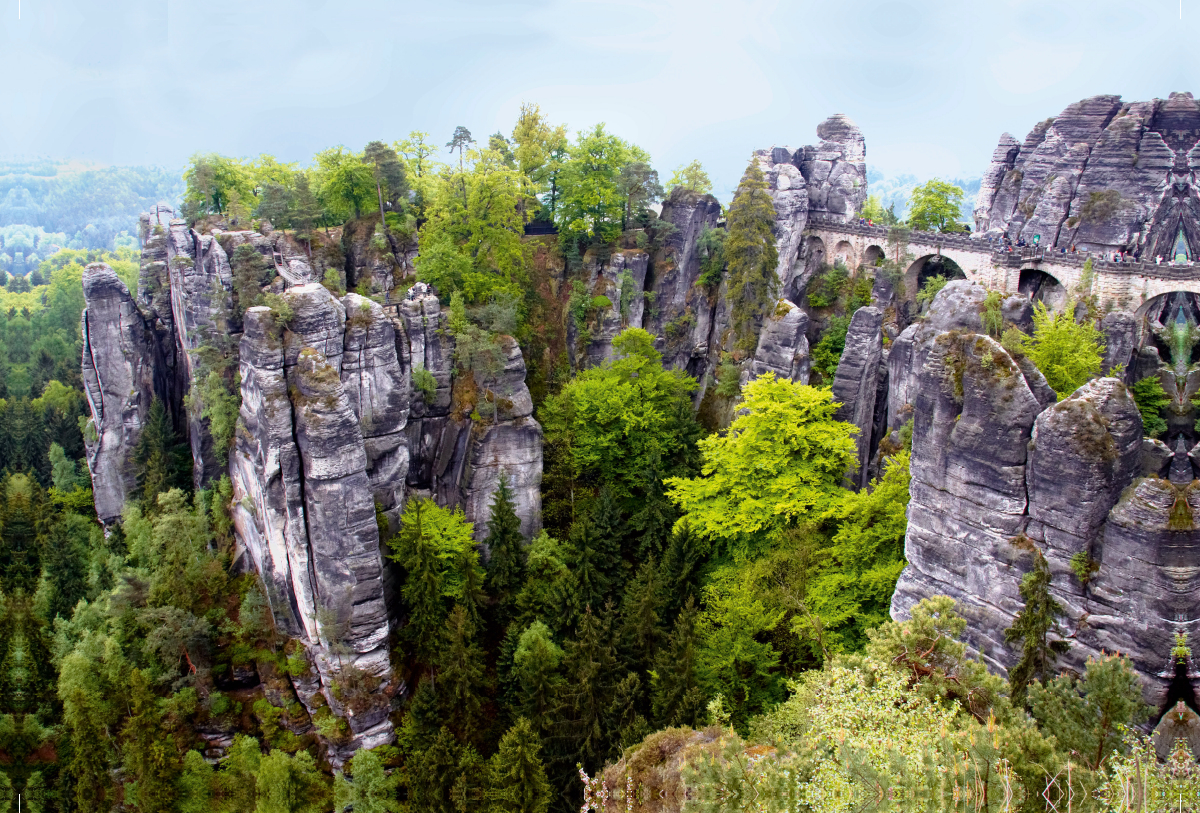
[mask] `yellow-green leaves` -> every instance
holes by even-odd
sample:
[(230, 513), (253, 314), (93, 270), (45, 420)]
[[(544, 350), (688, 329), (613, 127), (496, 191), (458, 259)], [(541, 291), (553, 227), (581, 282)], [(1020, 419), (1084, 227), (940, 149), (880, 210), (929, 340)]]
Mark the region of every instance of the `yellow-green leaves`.
[(818, 520), (841, 494), (840, 482), (855, 458), (854, 426), (834, 419), (836, 406), (829, 391), (778, 379), (769, 373), (746, 385), (744, 411), (735, 419), (727, 433), (702, 439), (699, 444), (704, 460), (701, 478), (670, 478), (668, 494), (686, 514), (679, 522), (722, 542), (738, 556), (747, 555), (773, 533), (808, 515)]

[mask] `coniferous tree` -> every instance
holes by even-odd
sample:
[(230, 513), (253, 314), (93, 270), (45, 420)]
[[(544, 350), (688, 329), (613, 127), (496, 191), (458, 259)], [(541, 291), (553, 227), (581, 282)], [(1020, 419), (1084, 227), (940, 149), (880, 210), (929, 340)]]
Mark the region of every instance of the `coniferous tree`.
[(542, 621), (535, 621), (520, 636), (512, 658), (512, 674), (516, 688), (514, 699), (520, 714), (530, 722), (538, 732), (545, 732), (558, 693), (562, 685), (562, 677), (559, 670), (564, 653), (555, 643), (547, 626)]
[(463, 749), (448, 728), (442, 727), (428, 747), (410, 757), (406, 765), (403, 780), (408, 789), (408, 800), (411, 809), (423, 813), (459, 813), (453, 799), (454, 788), (459, 778), (458, 771)]
[(174, 430), (165, 407), (160, 399), (154, 398), (148, 411), (146, 421), (131, 459), (135, 461), (139, 496), (149, 513), (155, 512), (157, 495), (173, 488), (185, 488), (189, 486), (186, 444), (181, 443)]
[(387, 776), (381, 758), (372, 750), (363, 749), (356, 752), (347, 765), (352, 781), (348, 781), (344, 775), (338, 774), (335, 780), (335, 813), (342, 813), (348, 809), (358, 813), (399, 813), (403, 808), (395, 799), (396, 789), (399, 783), (399, 776)]
[(126, 777), (134, 783), (133, 797), (139, 813), (166, 813), (171, 810), (175, 777), (177, 772), (175, 747), (163, 736), (161, 715), (158, 699), (151, 690), (148, 679), (140, 669), (133, 669), (129, 675), (128, 692), (129, 716), (122, 730), (123, 754), (123, 766)]
[(604, 572), (604, 578), (611, 584), (617, 584), (624, 580), (627, 568), (624, 556), (633, 554), (626, 550), (626, 525), (623, 514), (610, 488), (605, 486), (600, 489), (595, 506), (592, 512), (591, 523), (600, 564)]
[(405, 567), (406, 575), (400, 594), (408, 613), (408, 622), (401, 633), (411, 650), (423, 662), (429, 665), (438, 649), (445, 615), (442, 600), (443, 581), (437, 551), (423, 527), (425, 513), (429, 504), (423, 500), (411, 500), (404, 513), (401, 530), (391, 542), (392, 558)]
[(598, 608), (609, 593), (611, 583), (608, 576), (608, 569), (613, 561), (607, 555), (606, 545), (600, 540), (589, 518), (583, 517), (573, 524), (570, 537), (569, 564), (578, 585), (576, 597), (578, 602), (577, 610), (582, 611), (586, 608)]
[(663, 599), (660, 576), (655, 562), (651, 560), (643, 563), (624, 595), (621, 610), (621, 622), (620, 637), (623, 661), (632, 669), (642, 671), (648, 667), (661, 638), (661, 615)]
[(664, 727), (696, 724), (704, 708), (703, 696), (696, 679), (696, 658), (697, 654), (696, 621), (698, 613), (694, 601), (689, 598), (678, 616), (670, 638), (666, 646), (660, 650), (656, 659), (652, 689), (652, 714), (655, 721)]
[(1021, 643), (1021, 657), (1009, 673), (1012, 702), (1019, 707), (1024, 706), (1028, 685), (1035, 680), (1043, 683), (1052, 672), (1057, 656), (1067, 651), (1069, 643), (1063, 639), (1053, 640), (1049, 637), (1059, 631), (1058, 617), (1064, 612), (1062, 606), (1050, 595), (1049, 588), (1051, 576), (1047, 560), (1035, 549), (1033, 570), (1023, 576), (1019, 590), (1025, 604), (1005, 633), (1006, 643)]
[(522, 716), (501, 738), (498, 750), (489, 763), (490, 782), (489, 797), (493, 813), (545, 813), (551, 800), (552, 792), (541, 757), (541, 743), (533, 725)]
[(611, 698), (618, 683), (624, 675), (612, 646), (611, 618), (607, 610), (601, 617), (588, 608), (583, 613), (575, 639), (565, 644), (563, 664), (564, 679), (556, 707), (553, 739), (556, 744), (557, 767), (556, 778), (560, 783), (564, 779), (562, 768), (566, 768), (566, 779), (571, 779), (571, 767), (580, 762), (589, 770), (595, 770), (609, 757), (614, 731), (609, 727)]
[(752, 158), (730, 205), (728, 219), (728, 236), (725, 242), (725, 251), (729, 272), (729, 300), (733, 326), (740, 348), (752, 351), (762, 317), (774, 300), (778, 284), (776, 269), (778, 256), (774, 234), (776, 212), (762, 171), (756, 158)]
[(466, 611), (457, 604), (447, 618), (446, 645), (439, 660), (439, 672), (437, 690), (443, 719), (463, 742), (477, 741), (484, 725), (482, 718), (482, 702), (486, 689), (484, 674), (484, 654), (475, 642), (473, 625)]
[(503, 630), (511, 619), (516, 594), (524, 580), (525, 570), (525, 559), (524, 540), (520, 531), (520, 521), (516, 514), (507, 476), (502, 475), (492, 502), (488, 536), (484, 541), (490, 553), (487, 568), (487, 587), (497, 607), (495, 624)]

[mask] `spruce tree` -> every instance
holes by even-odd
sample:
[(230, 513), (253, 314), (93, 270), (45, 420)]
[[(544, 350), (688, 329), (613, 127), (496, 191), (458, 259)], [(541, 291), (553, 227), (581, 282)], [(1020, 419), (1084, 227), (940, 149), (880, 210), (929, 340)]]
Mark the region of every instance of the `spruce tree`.
[(169, 813), (172, 809), (175, 779), (177, 772), (175, 746), (162, 733), (162, 718), (157, 698), (151, 690), (149, 681), (141, 670), (133, 669), (129, 675), (128, 692), (129, 716), (122, 730), (124, 776), (133, 782), (132, 795), (139, 813)]
[(186, 444), (181, 443), (175, 433), (165, 407), (160, 399), (154, 398), (148, 411), (146, 420), (131, 458), (134, 462), (139, 496), (147, 513), (153, 513), (156, 509), (156, 496), (172, 488), (187, 488), (191, 485), (188, 475)]
[(664, 727), (695, 725), (704, 707), (703, 697), (696, 679), (697, 642), (696, 629), (697, 610), (694, 601), (689, 597), (678, 617), (668, 643), (659, 653), (655, 661), (654, 677), (652, 683), (652, 715), (657, 724)]
[(753, 352), (761, 319), (776, 296), (778, 285), (776, 270), (778, 256), (774, 234), (776, 212), (762, 171), (756, 158), (752, 158), (730, 205), (728, 217), (728, 236), (725, 242), (725, 254), (728, 264), (728, 287), (731, 318), (739, 349)]
[(550, 714), (563, 681), (559, 670), (564, 653), (554, 642), (547, 626), (540, 621), (535, 621), (521, 634), (512, 658), (512, 672), (516, 688), (515, 695), (520, 713), (540, 732), (546, 732)]
[(608, 726), (611, 699), (617, 683), (624, 675), (612, 646), (612, 632), (609, 614), (598, 616), (589, 608), (583, 612), (575, 640), (566, 643), (563, 663), (564, 679), (555, 712), (554, 737), (560, 769), (581, 763), (589, 770), (596, 770), (611, 754), (612, 737), (617, 733)]
[(626, 549), (627, 529), (622, 510), (611, 489), (607, 486), (602, 486), (599, 492), (596, 504), (592, 512), (592, 526), (600, 565), (609, 584), (617, 584), (623, 581), (627, 571), (626, 558), (632, 558), (633, 552)]
[(489, 552), (487, 571), (487, 588), (497, 606), (496, 625), (503, 630), (511, 618), (513, 601), (524, 579), (525, 567), (524, 540), (520, 531), (520, 521), (516, 514), (512, 492), (506, 476), (501, 475), (492, 503), (488, 537), (484, 540)]
[(463, 742), (477, 741), (483, 727), (481, 711), (486, 690), (484, 654), (475, 642), (473, 625), (466, 611), (457, 604), (447, 618), (447, 642), (440, 658), (437, 690), (443, 719)]
[(1050, 636), (1059, 632), (1058, 618), (1064, 609), (1049, 593), (1051, 575), (1048, 564), (1040, 552), (1035, 550), (1033, 570), (1022, 578), (1019, 590), (1025, 604), (1005, 633), (1006, 643), (1021, 643), (1021, 657), (1009, 672), (1011, 695), (1014, 705), (1023, 708), (1029, 683), (1034, 680), (1044, 683), (1052, 671), (1056, 658), (1070, 647), (1066, 640), (1051, 640)]
[(576, 596), (578, 602), (577, 611), (581, 612), (587, 608), (598, 609), (609, 592), (610, 586), (607, 570), (610, 563), (606, 558), (597, 534), (589, 518), (583, 517), (574, 523), (571, 530), (568, 563), (578, 584), (578, 590)]
[(622, 601), (620, 638), (622, 659), (631, 669), (642, 671), (649, 665), (661, 638), (661, 615), (663, 600), (661, 581), (656, 563), (651, 560), (643, 563), (626, 591)]
[(489, 763), (490, 784), (489, 795), (493, 813), (545, 813), (549, 805), (552, 792), (541, 757), (541, 742), (534, 728), (528, 720), (522, 717), (505, 734), (500, 741), (498, 750)]
[(344, 775), (338, 774), (335, 780), (335, 813), (340, 813), (350, 808), (356, 813), (399, 813), (403, 808), (395, 799), (396, 788), (399, 783), (399, 776), (387, 776), (381, 758), (372, 749), (356, 751), (347, 766), (352, 781), (348, 781)]
[(438, 650), (445, 614), (442, 597), (443, 581), (437, 550), (424, 531), (423, 522), (428, 503), (424, 500), (415, 499), (410, 501), (403, 514), (400, 531), (389, 544), (393, 552), (391, 557), (405, 568), (405, 578), (400, 595), (408, 614), (408, 622), (401, 635), (418, 659), (425, 664), (431, 664)]

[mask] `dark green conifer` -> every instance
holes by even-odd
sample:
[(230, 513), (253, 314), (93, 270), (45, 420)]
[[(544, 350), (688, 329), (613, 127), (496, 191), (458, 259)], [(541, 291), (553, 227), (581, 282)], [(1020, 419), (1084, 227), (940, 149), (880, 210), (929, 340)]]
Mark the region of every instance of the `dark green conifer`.
[(541, 757), (541, 742), (534, 728), (528, 720), (522, 717), (505, 734), (500, 741), (498, 750), (489, 763), (490, 782), (489, 797), (494, 813), (545, 813), (551, 800), (552, 792)]
[(776, 269), (778, 257), (774, 232), (776, 213), (763, 173), (756, 158), (752, 158), (730, 205), (728, 219), (728, 236), (725, 242), (725, 254), (728, 265), (728, 286), (731, 317), (739, 348), (753, 350), (757, 337), (758, 328), (768, 307), (773, 304), (778, 284)]
[(496, 625), (501, 629), (505, 628), (512, 615), (512, 607), (516, 594), (524, 580), (526, 558), (523, 538), (520, 531), (520, 521), (516, 514), (512, 492), (506, 476), (502, 475), (492, 503), (488, 537), (484, 541), (489, 551), (487, 570), (487, 588), (496, 604)]
[(677, 618), (669, 640), (655, 660), (654, 677), (652, 681), (652, 715), (657, 724), (663, 727), (695, 725), (704, 708), (704, 700), (696, 679), (696, 623), (697, 611), (694, 601), (689, 597)]
[(1051, 575), (1048, 564), (1040, 552), (1034, 551), (1034, 569), (1023, 577), (1019, 590), (1025, 605), (1015, 618), (1011, 627), (1005, 631), (1006, 643), (1021, 643), (1021, 657), (1009, 673), (1013, 704), (1023, 708), (1029, 683), (1034, 680), (1044, 683), (1051, 674), (1058, 655), (1067, 651), (1069, 643), (1063, 639), (1052, 640), (1050, 636), (1059, 632), (1058, 618), (1064, 609), (1049, 593)]
[(481, 713), (486, 690), (484, 675), (484, 654), (475, 641), (475, 631), (467, 613), (460, 605), (456, 605), (447, 618), (446, 644), (439, 660), (439, 674), (437, 680), (437, 691), (443, 719), (462, 742), (477, 742), (484, 726)]

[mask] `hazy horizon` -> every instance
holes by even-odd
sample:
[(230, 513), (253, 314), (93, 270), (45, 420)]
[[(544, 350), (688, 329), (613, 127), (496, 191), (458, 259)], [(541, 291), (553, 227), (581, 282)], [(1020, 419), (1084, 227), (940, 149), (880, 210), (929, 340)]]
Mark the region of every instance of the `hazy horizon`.
[(316, 151), (340, 143), (357, 150), (369, 139), (395, 140), (424, 129), (440, 144), (462, 123), (478, 138), (511, 129), (521, 102), (539, 103), (552, 120), (576, 130), (599, 122), (649, 151), (660, 174), (697, 157), (710, 169), (718, 196), (727, 201), (752, 149), (815, 142), (815, 125), (835, 112), (848, 114), (865, 132), (868, 164), (889, 176), (973, 178), (980, 176), (1002, 131), (1021, 139), (1035, 123), (1088, 96), (1114, 92), (1134, 101), (1190, 90), (1195, 66), (1161, 55), (1187, 48), (1200, 12), (1174, 0), (1041, 4), (1019, 0), (961, 5), (904, 2), (790, 3), (766, 0), (727, 3), (647, 0), (613, 3), (518, 0), (501, 3), (449, 0), (433, 8), (413, 3), (215, 2), (196, 9), (177, 2), (118, 0), (101, 8), (75, 0), (19, 0), (1, 0), (0, 44), (7, 56), (7, 100), (0, 121), (0, 159), (46, 158), (125, 166), (181, 167), (197, 151), (249, 157), (264, 152), (305, 164)]

